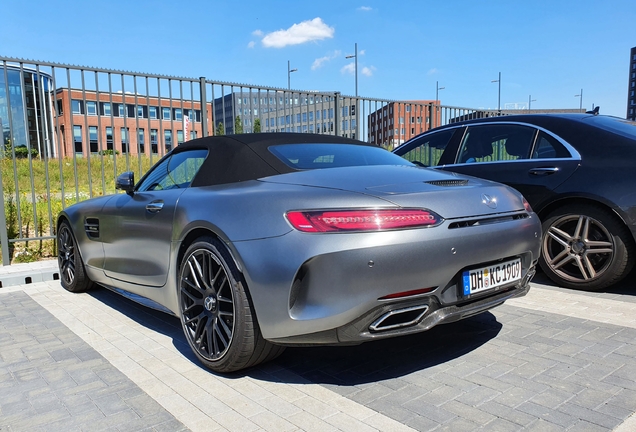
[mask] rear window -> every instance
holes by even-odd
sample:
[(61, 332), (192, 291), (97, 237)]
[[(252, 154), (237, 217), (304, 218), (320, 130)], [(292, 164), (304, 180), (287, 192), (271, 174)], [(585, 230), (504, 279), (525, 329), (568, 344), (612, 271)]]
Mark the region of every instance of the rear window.
[(623, 119), (617, 117), (605, 116), (590, 116), (584, 120), (590, 124), (608, 131), (614, 133), (636, 140), (636, 122)]
[(379, 165), (400, 165), (413, 166), (410, 162), (384, 149), (378, 147), (347, 144), (328, 144), (313, 143), (309, 144), (274, 145), (269, 147), (269, 151), (290, 167), (299, 170), (305, 170), (354, 166)]

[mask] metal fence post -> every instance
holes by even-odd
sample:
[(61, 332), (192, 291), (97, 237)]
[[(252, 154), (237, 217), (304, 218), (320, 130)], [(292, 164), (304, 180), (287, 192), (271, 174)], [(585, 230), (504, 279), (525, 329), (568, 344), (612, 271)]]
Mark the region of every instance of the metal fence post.
[[(207, 107), (206, 82), (206, 77), (200, 77), (200, 95), (201, 105), (202, 127), (202, 136), (205, 137), (209, 136), (208, 123)], [(214, 125), (214, 119), (212, 119), (213, 123)]]
[(4, 200), (4, 192), (2, 176), (2, 172), (0, 169), (0, 192), (2, 196), (0, 200), (0, 239), (2, 254), (2, 264), (5, 266), (10, 265), (9, 246), (9, 241), (7, 231), (6, 218)]

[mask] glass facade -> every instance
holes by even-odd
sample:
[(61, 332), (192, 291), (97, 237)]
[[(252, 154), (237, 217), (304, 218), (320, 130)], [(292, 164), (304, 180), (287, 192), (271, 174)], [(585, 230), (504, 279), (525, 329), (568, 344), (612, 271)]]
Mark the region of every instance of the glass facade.
[(4, 150), (9, 150), (11, 146), (16, 147), (23, 146), (37, 151), (39, 155), (54, 156), (55, 152), (53, 143), (51, 101), (51, 77), (32, 69), (0, 65), (0, 127), (2, 131), (2, 142)]

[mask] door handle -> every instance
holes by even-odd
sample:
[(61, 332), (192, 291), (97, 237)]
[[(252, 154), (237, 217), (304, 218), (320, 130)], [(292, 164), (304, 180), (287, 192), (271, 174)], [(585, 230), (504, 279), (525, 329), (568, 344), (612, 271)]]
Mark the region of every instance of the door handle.
[(152, 213), (156, 213), (163, 209), (164, 203), (163, 201), (154, 201), (146, 205), (146, 210)]
[(529, 170), (529, 173), (536, 176), (542, 176), (554, 174), (560, 171), (561, 170), (557, 167), (544, 167), (540, 168), (533, 168)]

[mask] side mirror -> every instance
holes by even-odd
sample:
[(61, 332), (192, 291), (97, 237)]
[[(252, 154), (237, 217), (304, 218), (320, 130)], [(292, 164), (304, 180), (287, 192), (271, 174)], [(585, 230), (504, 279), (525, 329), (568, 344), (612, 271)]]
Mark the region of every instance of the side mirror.
[(116, 182), (116, 189), (122, 190), (126, 192), (127, 194), (132, 195), (134, 190), (135, 185), (134, 176), (134, 172), (125, 172), (118, 176)]

